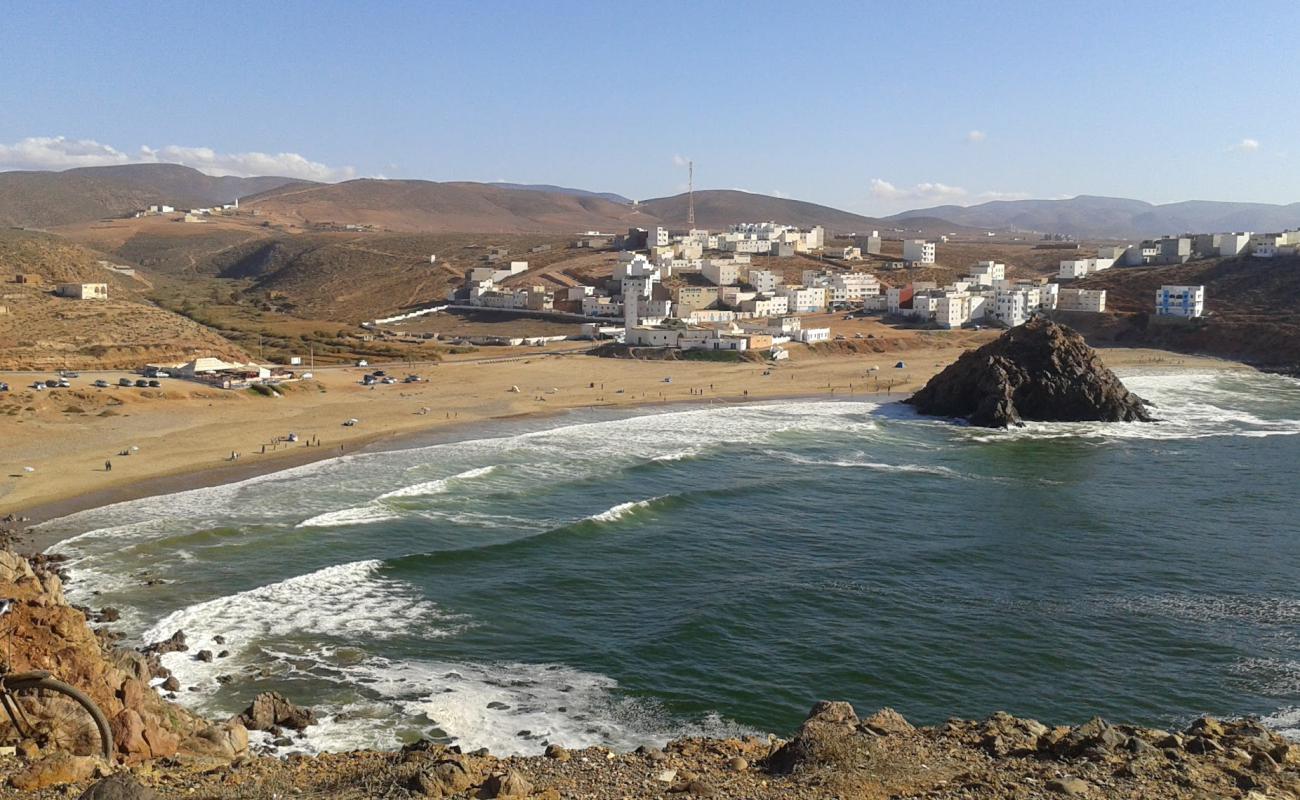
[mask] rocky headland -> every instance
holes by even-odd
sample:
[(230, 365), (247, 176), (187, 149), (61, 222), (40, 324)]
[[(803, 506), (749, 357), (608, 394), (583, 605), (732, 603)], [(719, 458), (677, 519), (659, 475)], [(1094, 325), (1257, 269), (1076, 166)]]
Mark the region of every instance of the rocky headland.
[[(93, 631), (85, 612), (66, 603), (58, 573), (48, 564), (0, 551), (0, 595), (16, 599), (12, 614), (11, 669), (45, 668), (89, 693), (113, 722), (114, 761), (17, 751), (0, 753), (0, 796), (134, 800), (157, 798), (533, 798), (537, 800), (698, 797), (739, 798), (1188, 798), (1300, 798), (1300, 747), (1253, 720), (1227, 722), (1204, 717), (1177, 731), (1113, 724), (1097, 718), (1076, 726), (1053, 726), (1000, 713), (981, 721), (952, 720), (937, 726), (917, 727), (889, 708), (861, 718), (847, 702), (819, 702), (791, 738), (683, 739), (623, 754), (596, 747), (576, 751), (552, 744), (542, 756), (504, 758), (432, 742), (417, 742), (400, 750), (279, 756), (268, 746), (249, 745), (248, 728), (287, 732), (312, 724), (312, 713), (275, 694), (258, 695), (244, 713), (223, 722), (206, 721), (170, 702), (153, 687), (165, 682), (155, 654), (114, 647), (112, 637)], [(165, 641), (164, 648), (184, 648), (184, 635)]]
[(1046, 319), (1035, 318), (977, 349), (965, 352), (906, 401), (923, 414), (964, 418), (973, 425), (985, 427), (1009, 427), (1027, 421), (1101, 421), (1118, 422), (1151, 421), (1146, 402), (1129, 391), (1076, 331)]

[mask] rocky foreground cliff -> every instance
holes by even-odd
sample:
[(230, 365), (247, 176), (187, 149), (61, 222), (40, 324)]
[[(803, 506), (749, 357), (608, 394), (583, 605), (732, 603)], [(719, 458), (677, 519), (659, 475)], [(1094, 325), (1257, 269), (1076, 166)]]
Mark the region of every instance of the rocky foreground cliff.
[(1038, 317), (1008, 331), (991, 343), (963, 354), (906, 401), (923, 414), (963, 418), (981, 427), (1007, 427), (1027, 421), (1094, 421), (1127, 422), (1152, 420), (1142, 399), (1130, 392), (1075, 330)]
[(982, 721), (954, 720), (934, 727), (916, 727), (888, 708), (861, 718), (848, 703), (819, 702), (792, 738), (752, 737), (741, 739), (686, 738), (625, 754), (596, 748), (569, 751), (553, 744), (542, 756), (502, 758), (427, 741), (397, 751), (275, 757), (250, 750), (244, 724), (274, 723), (292, 708), (268, 695), (253, 703), (245, 717), (214, 724), (169, 703), (149, 686), (156, 669), (145, 654), (113, 648), (91, 630), (82, 611), (67, 605), (56, 573), (0, 550), (0, 596), (17, 597), (12, 644), (15, 668), (43, 667), (88, 691), (112, 719), (117, 753), (113, 763), (47, 756), (30, 761), (15, 753), (0, 754), (0, 796), (102, 800), (147, 800), (151, 798), (532, 798), (536, 800), (698, 797), (739, 798), (1196, 798), (1300, 798), (1300, 748), (1253, 720), (1225, 722), (1203, 717), (1179, 732), (1113, 724), (1096, 718), (1077, 726), (1051, 726), (998, 713)]

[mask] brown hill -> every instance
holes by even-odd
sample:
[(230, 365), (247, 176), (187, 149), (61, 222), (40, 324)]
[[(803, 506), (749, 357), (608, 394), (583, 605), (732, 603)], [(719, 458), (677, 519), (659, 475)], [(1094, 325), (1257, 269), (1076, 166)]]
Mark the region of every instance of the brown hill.
[[(7, 312), (0, 315), (0, 369), (45, 369), (105, 367), (137, 367), (149, 361), (182, 360), (198, 355), (209, 355), (246, 360), (248, 356), (229, 342), (189, 319), (157, 307), (143, 297), (151, 286), (142, 275), (134, 278), (112, 272), (97, 264), (100, 254), (50, 235), (31, 232), (7, 231), (0, 233), (0, 268), (4, 282), (0, 287), (0, 304)], [(54, 296), (52, 285), (63, 282), (93, 282), (109, 284), (109, 300), (79, 300)], [(16, 273), (40, 276), (41, 284), (13, 283)]]
[[(1133, 346), (1147, 346), (1241, 360), (1264, 369), (1300, 375), (1300, 257), (1264, 259), (1242, 258), (1200, 260), (1181, 265), (1144, 268), (1113, 268), (1074, 283), (1085, 288), (1106, 289), (1108, 314), (1073, 314), (1068, 320), (1095, 343), (1105, 342)], [(1189, 323), (1153, 317), (1156, 290), (1163, 284), (1206, 286), (1206, 316)]]
[(168, 204), (179, 208), (202, 207), (231, 202), (237, 197), (264, 192), (275, 187), (306, 182), (280, 177), (214, 177), (178, 164), (135, 164), (118, 166), (79, 168), (59, 172), (35, 171), (0, 172), (0, 225), (41, 228), (122, 216), (152, 204)]
[[(279, 311), (306, 318), (359, 322), (445, 301), (451, 288), (461, 286), (466, 271), (482, 264), (484, 236), (469, 234), (325, 234), (280, 235), (224, 249), (198, 264), (198, 271), (234, 281), (247, 281), (244, 297), (261, 300)], [(538, 280), (550, 264), (562, 263), (571, 256), (554, 238), (541, 235), (505, 235), (487, 241), (504, 246), (530, 262), (530, 271), (519, 277), (525, 283)], [(551, 251), (528, 253), (530, 247), (551, 243)], [(430, 263), (430, 254), (438, 255), (437, 263)]]
[(332, 185), (299, 187), (270, 191), (240, 203), (273, 218), (296, 224), (362, 224), (392, 231), (422, 232), (533, 233), (549, 232), (571, 234), (578, 231), (596, 229), (618, 232), (630, 226), (655, 224), (658, 220), (632, 207), (601, 198), (473, 183), (439, 183), (427, 181), (362, 179)]
[[(821, 225), (835, 233), (868, 232), (882, 227), (879, 220), (812, 203), (734, 190), (703, 190), (694, 192), (696, 226), (716, 231), (741, 222), (774, 221), (806, 227)], [(688, 194), (671, 196), (642, 201), (638, 206), (641, 210), (674, 228), (685, 228), (688, 214)]]
[[(646, 227), (663, 224), (677, 230), (686, 228), (688, 199), (686, 194), (643, 201), (634, 205), (612, 202), (601, 196), (586, 196), (493, 184), (454, 182), (356, 180), (332, 185), (281, 188), (241, 201), (247, 207), (255, 208), (273, 219), (293, 224), (363, 224), (394, 231), (425, 232), (547, 233), (568, 234), (588, 230), (620, 232), (631, 226)], [(704, 190), (695, 192), (696, 226), (716, 230), (741, 222), (774, 221), (806, 227), (821, 225), (833, 233), (865, 232), (886, 227), (879, 220), (807, 202), (731, 190)], [(909, 227), (937, 232), (966, 230), (942, 220), (908, 219)]]

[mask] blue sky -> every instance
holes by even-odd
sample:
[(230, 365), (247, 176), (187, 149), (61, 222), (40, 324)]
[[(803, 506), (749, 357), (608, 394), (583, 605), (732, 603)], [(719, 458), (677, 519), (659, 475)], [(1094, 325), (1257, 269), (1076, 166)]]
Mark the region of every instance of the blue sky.
[(0, 33), (0, 169), (45, 168), (145, 160), (180, 161), (216, 174), (291, 174), (328, 179), (364, 176), (563, 184), (643, 198), (676, 193), (686, 186), (682, 157), (695, 160), (697, 188), (746, 188), (876, 214), (947, 202), (969, 204), (992, 198), (1106, 194), (1163, 202), (1198, 199), (1300, 201), (1300, 52), (1295, 43), (1300, 3), (1265, 0), (1235, 7), (1209, 2), (959, 2), (664, 3), (488, 2), (151, 4), (132, 3), (9, 3)]

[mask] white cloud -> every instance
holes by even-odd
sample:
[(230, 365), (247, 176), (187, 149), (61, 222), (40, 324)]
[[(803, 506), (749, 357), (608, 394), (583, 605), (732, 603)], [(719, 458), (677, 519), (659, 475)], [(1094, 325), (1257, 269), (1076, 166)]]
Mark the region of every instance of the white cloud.
[(1261, 147), (1261, 143), (1257, 139), (1249, 138), (1243, 138), (1240, 142), (1230, 147), (1229, 150), (1238, 152), (1251, 153), (1259, 151)]
[(28, 137), (12, 145), (0, 144), (0, 169), (60, 170), (77, 167), (110, 165), (128, 163), (132, 160), (129, 155), (110, 146), (88, 139), (74, 140), (61, 137)]
[(674, 154), (672, 158), (673, 164), (679, 167), (686, 167), (690, 161), (689, 157), (683, 156), (679, 154)]
[(869, 192), (878, 206), (894, 212), (938, 205), (971, 205), (996, 200), (1011, 200), (1028, 198), (1029, 194), (1021, 192), (984, 191), (973, 193), (962, 187), (936, 182), (922, 182), (909, 187), (901, 187), (880, 178), (872, 178)]
[(169, 145), (155, 151), (147, 146), (141, 148), (141, 160), (184, 164), (211, 175), (232, 175), (242, 177), (261, 175), (273, 175), (327, 182), (352, 178), (356, 173), (352, 167), (334, 168), (319, 162), (311, 161), (296, 153), (271, 154), (258, 152), (236, 153), (219, 153), (210, 148)]
[(180, 163), (210, 175), (232, 175), (242, 177), (258, 175), (273, 175), (321, 181), (337, 181), (355, 177), (356, 171), (351, 167), (333, 167), (310, 160), (296, 153), (271, 154), (258, 152), (236, 153), (220, 153), (211, 148), (169, 145), (156, 149), (143, 145), (134, 156), (109, 145), (88, 139), (75, 140), (61, 137), (29, 137), (11, 145), (0, 144), (0, 170), (62, 170), (77, 167), (103, 166), (133, 163)]
[(972, 129), (966, 134), (965, 139), (966, 143), (976, 144), (984, 142), (986, 140), (987, 136), (985, 132), (977, 129)]

